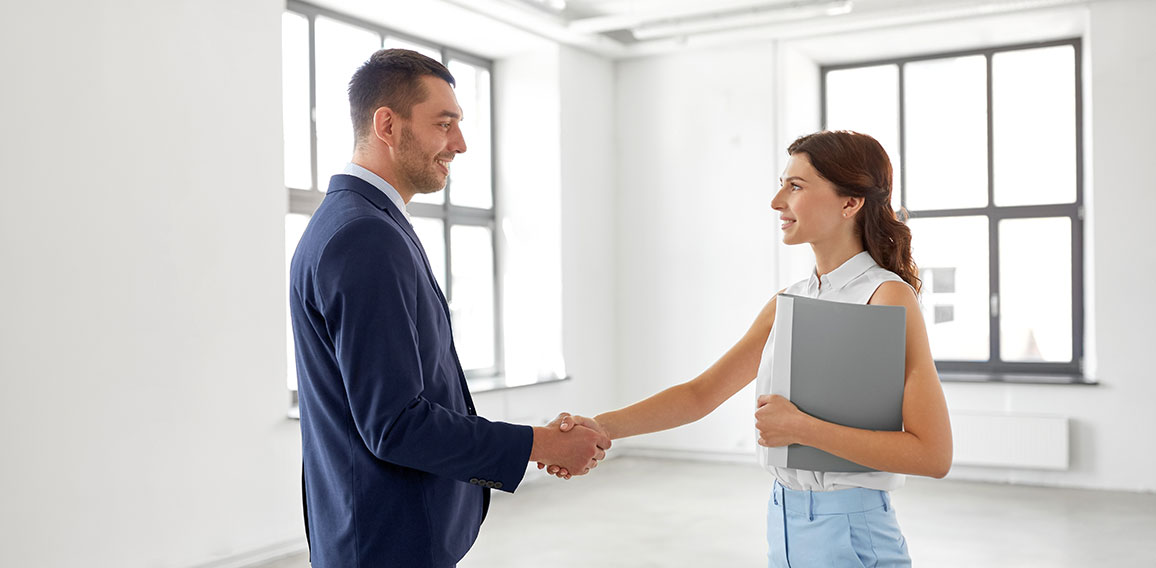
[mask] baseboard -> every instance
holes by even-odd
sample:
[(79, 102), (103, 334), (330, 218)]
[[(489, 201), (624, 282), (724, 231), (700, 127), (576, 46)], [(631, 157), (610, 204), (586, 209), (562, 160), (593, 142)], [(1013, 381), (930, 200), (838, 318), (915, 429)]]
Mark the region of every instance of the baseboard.
[(307, 546), (303, 535), (298, 538), (223, 558), (207, 563), (196, 565), (190, 568), (247, 568), (307, 551)]

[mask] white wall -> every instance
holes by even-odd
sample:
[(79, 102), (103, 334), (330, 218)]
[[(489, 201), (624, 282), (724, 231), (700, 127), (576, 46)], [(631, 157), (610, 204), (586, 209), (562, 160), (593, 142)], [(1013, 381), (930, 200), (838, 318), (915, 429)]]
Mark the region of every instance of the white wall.
[[(1156, 126), (1150, 100), (1156, 100), (1156, 42), (1143, 27), (1156, 16), (1156, 3), (1134, 0), (1095, 3), (1088, 7), (930, 24), (775, 43), (771, 42), (622, 61), (618, 65), (619, 223), (619, 368), (622, 402), (630, 402), (701, 371), (735, 340), (770, 293), (806, 275), (811, 267), (810, 255), (767, 243), (778, 239), (767, 202), (786, 147), (795, 137), (818, 127), (818, 65), (1077, 36), (1086, 40), (1088, 164), (1089, 345), (1100, 387), (970, 384), (944, 385), (952, 411), (1007, 412), (1069, 416), (1073, 419), (1072, 468), (1067, 473), (956, 467), (955, 478), (1151, 491), (1156, 490), (1156, 446), (1146, 438), (1156, 429), (1156, 417), (1149, 409), (1156, 387), (1146, 356), (1144, 322), (1156, 321), (1156, 304), (1117, 287), (1139, 287), (1156, 276), (1156, 256), (1143, 247), (1156, 236), (1154, 225), (1141, 218), (1153, 175), (1149, 154), (1155, 149), (1145, 134)], [(638, 439), (634, 446), (694, 455), (750, 449), (750, 395), (740, 392), (739, 401), (690, 428)], [(748, 186), (735, 198), (728, 195), (736, 186), (731, 159), (742, 158)]]
[(537, 375), (559, 359), (554, 350), (560, 349), (570, 381), (474, 394), (480, 414), (489, 418), (538, 425), (564, 411), (592, 415), (612, 404), (615, 381), (614, 355), (613, 224), (613, 162), (611, 125), (613, 81), (611, 62), (563, 46), (545, 45), (497, 60), (495, 67), (496, 129), (498, 153), (497, 181), (503, 245), (503, 285), (508, 379), (516, 383)]
[(617, 305), (615, 224), (618, 214), (614, 206), (617, 187), (615, 183), (614, 104), (614, 65), (610, 60), (563, 46), (560, 51), (561, 139), (561, 239), (563, 338), (568, 372), (574, 377), (573, 387), (561, 393), (561, 411), (573, 407), (576, 412), (592, 415), (607, 409), (613, 403), (618, 379), (615, 358), (618, 338), (615, 315)]
[(0, 20), (0, 68), (4, 69), (0, 145), (0, 296), (5, 300), (0, 325), (0, 404), (3, 564), (13, 566), (187, 566), (281, 544), (300, 535), (298, 427), (286, 418), (282, 253), (285, 194), (281, 176), (280, 1), (145, 1), (23, 3)]
[[(619, 404), (626, 404), (693, 377), (708, 367), (742, 336), (761, 308), (775, 292), (773, 217), (769, 201), (776, 174), (773, 163), (775, 114), (774, 51), (771, 46), (752, 46), (622, 61), (617, 66), (616, 112), (617, 182), (617, 299)], [(624, 441), (623, 447), (754, 455), (753, 387), (749, 387), (702, 421), (680, 429)]]

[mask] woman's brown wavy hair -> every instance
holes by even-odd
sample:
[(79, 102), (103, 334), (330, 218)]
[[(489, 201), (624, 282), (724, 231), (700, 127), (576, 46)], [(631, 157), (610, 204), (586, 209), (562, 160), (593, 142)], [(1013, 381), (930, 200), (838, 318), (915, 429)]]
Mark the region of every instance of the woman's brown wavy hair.
[[(798, 138), (788, 147), (788, 154), (805, 153), (818, 173), (832, 183), (838, 195), (846, 197), (860, 197), (865, 201), (856, 218), (856, 227), (864, 248), (879, 265), (897, 274), (918, 293), (922, 287), (917, 267), (911, 255), (911, 231), (891, 207), (893, 169), (888, 156), (880, 143), (870, 136), (852, 131), (821, 131)], [(906, 211), (900, 212), (906, 219)]]

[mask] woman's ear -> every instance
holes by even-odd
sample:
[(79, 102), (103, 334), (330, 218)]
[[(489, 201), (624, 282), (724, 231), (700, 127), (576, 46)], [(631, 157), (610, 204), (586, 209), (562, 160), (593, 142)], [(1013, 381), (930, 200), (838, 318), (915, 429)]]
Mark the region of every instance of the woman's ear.
[(853, 196), (845, 198), (842, 210), (842, 216), (845, 218), (853, 218), (856, 213), (861, 209), (865, 201), (864, 197), (856, 197)]

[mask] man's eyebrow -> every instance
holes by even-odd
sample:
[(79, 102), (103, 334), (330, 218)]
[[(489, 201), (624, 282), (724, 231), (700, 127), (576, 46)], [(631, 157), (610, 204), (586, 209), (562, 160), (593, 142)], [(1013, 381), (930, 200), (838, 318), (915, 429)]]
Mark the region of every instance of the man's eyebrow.
[(437, 117), (445, 117), (455, 119), (460, 119), (462, 118), (460, 114), (450, 110), (443, 110)]

